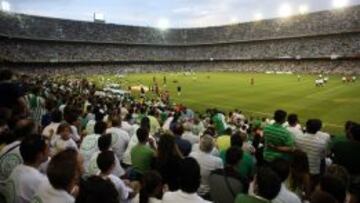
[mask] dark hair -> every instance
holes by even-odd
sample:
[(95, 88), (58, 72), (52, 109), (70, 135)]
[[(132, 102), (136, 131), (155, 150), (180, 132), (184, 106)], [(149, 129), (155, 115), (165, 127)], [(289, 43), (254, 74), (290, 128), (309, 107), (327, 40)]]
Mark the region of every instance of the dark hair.
[(56, 189), (58, 189), (67, 190), (70, 185), (72, 182), (80, 177), (80, 167), (78, 161), (78, 153), (75, 149), (69, 148), (60, 152), (53, 157), (50, 162), (47, 169), (47, 174), (50, 184)]
[(97, 158), (97, 164), (101, 172), (107, 172), (115, 163), (115, 157), (113, 152), (111, 151), (104, 151), (100, 153)]
[(23, 119), (18, 121), (15, 126), (14, 133), (17, 139), (21, 138), (26, 137), (33, 133), (35, 130), (36, 125), (35, 124), (32, 120), (28, 119)]
[(148, 140), (149, 134), (149, 129), (147, 128), (139, 128), (136, 133), (138, 140), (140, 143), (144, 143)]
[(237, 165), (242, 158), (243, 157), (243, 153), (242, 149), (238, 147), (233, 146), (231, 147), (226, 151), (226, 155), (225, 159), (227, 164), (231, 166), (233, 166)]
[(267, 167), (263, 167), (258, 170), (256, 177), (256, 182), (258, 191), (258, 195), (268, 200), (272, 200), (273, 199), (277, 196), (280, 191), (281, 185), (281, 181), (277, 174), (274, 171)]
[(320, 191), (316, 191), (312, 194), (311, 198), (310, 203), (338, 203), (336, 199), (333, 196), (326, 192)]
[(37, 156), (40, 154), (38, 153), (44, 152), (47, 147), (47, 145), (44, 139), (38, 134), (34, 134), (24, 138), (20, 145), (20, 153), (25, 163), (32, 163), (36, 162)]
[(102, 134), (106, 131), (107, 127), (107, 124), (106, 123), (102, 121), (98, 121), (98, 123), (97, 121), (94, 127), (94, 133), (97, 134)]
[(110, 147), (112, 142), (112, 135), (110, 134), (105, 134), (101, 136), (100, 136), (98, 140), (98, 147), (101, 152), (109, 150)]
[(13, 72), (11, 70), (7, 69), (2, 69), (4, 70), (0, 70), (0, 81), (3, 81), (12, 79), (13, 75)]
[(104, 116), (103, 112), (102, 114), (98, 108), (94, 111), (96, 111), (95, 114), (95, 121), (98, 122), (103, 121)]
[(240, 132), (236, 132), (235, 134), (231, 136), (230, 143), (231, 141), (231, 146), (233, 146), (242, 147), (243, 143), (242, 136), (241, 138), (241, 134)]
[(321, 190), (327, 192), (333, 196), (338, 202), (344, 202), (346, 197), (346, 186), (343, 181), (336, 177), (331, 175), (324, 175), (320, 180), (320, 186)]
[(224, 132), (222, 133), (226, 135), (231, 135), (232, 134), (232, 130), (229, 126), (228, 128), (226, 128)]
[(122, 121), (121, 118), (122, 117), (116, 116), (115, 116), (111, 118), (111, 123), (113, 128), (114, 127), (121, 126)]
[(314, 134), (320, 130), (322, 126), (322, 124), (321, 120), (317, 119), (309, 119), (306, 123), (306, 131), (309, 133)]
[(274, 120), (278, 123), (283, 123), (285, 120), (287, 115), (286, 111), (282, 110), (276, 110), (274, 113)]
[(62, 120), (62, 112), (59, 110), (55, 110), (51, 112), (51, 121), (53, 122), (60, 123)]
[(359, 141), (360, 141), (360, 124), (354, 123), (351, 127), (350, 131), (351, 135), (352, 136), (354, 140)]
[(150, 130), (150, 119), (149, 118), (145, 116), (145, 117), (142, 118), (140, 124), (140, 128), (146, 129), (144, 128), (146, 128)]
[(160, 137), (157, 150), (158, 152), (158, 158), (161, 162), (165, 162), (171, 158), (174, 157), (180, 157), (176, 150), (176, 148), (175, 137), (170, 134), (164, 134), (160, 136)]
[(199, 187), (200, 185), (201, 178), (200, 171), (200, 167), (198, 163), (194, 158), (188, 157), (184, 159), (181, 162), (179, 170), (179, 181), (180, 189), (185, 192), (188, 193), (195, 193)]
[(184, 130), (183, 125), (179, 123), (175, 123), (175, 124), (172, 129), (172, 130), (174, 134), (174, 135), (179, 136), (181, 136), (183, 134)]
[(348, 186), (350, 182), (350, 176), (346, 168), (343, 166), (337, 164), (333, 164), (326, 169), (326, 174), (329, 175), (336, 177), (343, 181), (346, 186)]
[(96, 176), (92, 176), (83, 181), (80, 185), (79, 195), (77, 197), (75, 202), (78, 203), (96, 203), (100, 202), (109, 203), (118, 203), (119, 199), (118, 198), (119, 194), (111, 180), (100, 178), (102, 177)]
[(273, 160), (270, 164), (271, 169), (278, 175), (281, 181), (282, 182), (283, 182), (288, 178), (290, 171), (290, 165), (288, 161), (280, 158)]
[(287, 120), (290, 126), (293, 126), (298, 122), (298, 118), (297, 114), (289, 114), (287, 118)]
[[(163, 186), (161, 185), (163, 184), (161, 175), (156, 171), (148, 171), (150, 172), (146, 172), (143, 177), (141, 183), (141, 189), (139, 193), (139, 203), (148, 203), (149, 201), (149, 197), (155, 193), (159, 186)], [(159, 194), (160, 196), (163, 194)]]

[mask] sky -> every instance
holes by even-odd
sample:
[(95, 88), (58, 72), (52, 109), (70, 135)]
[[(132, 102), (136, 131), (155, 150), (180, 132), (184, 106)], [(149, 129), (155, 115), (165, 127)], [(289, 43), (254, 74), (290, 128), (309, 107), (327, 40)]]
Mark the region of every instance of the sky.
[[(0, 2), (6, 1), (10, 6), (10, 12), (22, 13), (43, 16), (88, 21), (93, 21), (93, 16), (95, 12), (103, 15), (106, 23), (110, 23), (130, 25), (158, 27), (163, 28), (175, 28), (202, 27), (222, 25), (286, 16), (301, 12), (309, 12), (332, 9), (334, 8), (334, 4), (341, 6), (360, 5), (360, 0), (0, 0)], [(0, 7), (5, 4), (1, 2)]]

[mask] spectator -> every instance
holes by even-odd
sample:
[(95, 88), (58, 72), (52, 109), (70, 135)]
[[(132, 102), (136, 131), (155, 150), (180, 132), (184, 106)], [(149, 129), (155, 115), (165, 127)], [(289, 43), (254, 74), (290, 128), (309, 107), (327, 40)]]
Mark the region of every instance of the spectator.
[[(290, 133), (282, 126), (285, 121), (286, 116), (287, 114), (285, 111), (281, 110), (277, 110), (274, 114), (275, 123), (271, 125), (266, 126), (264, 130), (265, 145), (264, 154), (264, 160), (268, 162), (270, 162), (275, 159), (277, 158), (281, 158), (290, 159), (289, 154), (286, 152), (291, 151), (292, 151), (294, 146), (294, 140)], [(278, 146), (286, 147), (287, 150), (282, 152), (273, 148), (273, 146), (277, 147)]]
[(232, 132), (231, 128), (227, 128), (222, 135), (218, 136), (216, 139), (216, 146), (220, 152), (222, 150), (228, 150), (226, 149), (230, 148), (231, 144), (230, 140), (232, 133)]
[(327, 192), (319, 191), (315, 191), (311, 197), (311, 199), (310, 203), (339, 203), (335, 198), (328, 193)]
[(192, 145), (199, 142), (200, 138), (198, 135), (193, 134), (192, 129), (192, 124), (189, 122), (185, 122), (183, 125), (184, 133), (182, 134), (182, 138), (185, 140), (189, 141)]
[(80, 184), (79, 194), (76, 199), (75, 203), (97, 203), (101, 202), (106, 203), (119, 203), (119, 199), (118, 197), (119, 195), (113, 183), (108, 179), (104, 179), (98, 176), (92, 176), (83, 181), (81, 185)]
[(257, 173), (255, 177), (254, 184), (254, 195), (238, 194), (235, 200), (235, 203), (265, 203), (270, 201), (276, 198), (280, 191), (281, 187), (281, 181), (280, 179), (275, 172), (270, 169), (271, 168), (260, 168)]
[(137, 196), (133, 199), (133, 203), (159, 203), (163, 202), (161, 201), (163, 193), (163, 185), (162, 178), (160, 174), (154, 171), (150, 171), (146, 173), (145, 174), (141, 182), (141, 189)]
[(182, 154), (182, 156), (186, 157), (190, 154), (192, 147), (191, 143), (189, 141), (182, 138), (182, 135), (184, 132), (183, 126), (179, 123), (175, 123), (173, 128), (172, 129), (174, 130), (172, 130), (175, 136), (175, 141), (178, 147)]
[(297, 114), (289, 114), (287, 119), (288, 123), (287, 129), (291, 134), (292, 135), (294, 140), (296, 139), (296, 137), (303, 135), (302, 129), (301, 128), (301, 124), (300, 126)]
[(58, 128), (61, 123), (62, 119), (62, 115), (61, 111), (57, 110), (53, 110), (55, 111), (51, 112), (51, 123), (43, 129), (42, 134), (44, 136), (47, 138), (50, 138), (51, 136), (56, 134)]
[(190, 157), (182, 160), (181, 164), (179, 169), (180, 173), (179, 179), (180, 189), (176, 191), (172, 192), (167, 192), (164, 194), (162, 202), (165, 203), (178, 203), (182, 202), (193, 203), (204, 203), (208, 202), (206, 201), (199, 196), (197, 195), (197, 191), (200, 185), (201, 178), (200, 171), (200, 167), (196, 160)]
[(44, 181), (40, 186), (32, 202), (36, 202), (69, 203), (74, 203), (75, 201), (73, 195), (76, 195), (78, 190), (78, 183), (82, 174), (83, 170), (83, 160), (80, 154), (76, 150), (72, 149), (67, 149), (54, 156), (51, 160), (47, 169), (47, 173), (48, 181)]
[(128, 144), (130, 139), (130, 137), (128, 133), (122, 129), (121, 128), (121, 123), (122, 125), (121, 118), (117, 116), (111, 118), (111, 125), (112, 127), (107, 129), (106, 132), (106, 133), (110, 133), (112, 136), (112, 148), (117, 157), (118, 160), (122, 160)]
[(321, 191), (326, 192), (333, 196), (339, 203), (343, 203), (345, 201), (346, 193), (346, 186), (344, 182), (338, 178), (335, 177), (330, 175), (326, 175), (322, 177), (321, 178), (317, 189)]
[(19, 165), (15, 167), (6, 183), (6, 203), (30, 202), (34, 196), (39, 187), (42, 182), (46, 180), (46, 176), (40, 173), (38, 169), (40, 165), (44, 162), (48, 160), (49, 149), (44, 139), (38, 134), (34, 134), (26, 138), (21, 142), (20, 147), (20, 152), (24, 163)]
[(56, 135), (53, 135), (54, 138), (51, 138), (51, 147), (52, 151), (51, 154), (54, 155), (59, 152), (62, 151), (67, 148), (72, 148), (76, 150), (78, 149), (76, 144), (75, 142), (71, 137), (72, 130), (70, 125), (66, 123), (61, 123), (63, 124), (60, 124), (57, 130)]
[(202, 196), (206, 198), (209, 198), (210, 187), (208, 182), (209, 176), (211, 171), (218, 169), (222, 169), (223, 165), (222, 160), (218, 157), (211, 155), (211, 151), (213, 150), (214, 146), (214, 141), (212, 137), (208, 135), (203, 135), (200, 141), (200, 149), (199, 151), (195, 151), (190, 154), (190, 157), (192, 157), (199, 163), (201, 171), (201, 184), (198, 193)]

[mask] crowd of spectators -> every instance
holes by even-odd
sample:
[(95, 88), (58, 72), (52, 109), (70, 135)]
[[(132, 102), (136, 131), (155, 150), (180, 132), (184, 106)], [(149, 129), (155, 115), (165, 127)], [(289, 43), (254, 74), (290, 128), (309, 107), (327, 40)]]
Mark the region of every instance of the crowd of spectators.
[(332, 33), (353, 32), (359, 32), (360, 13), (360, 6), (354, 6), (341, 10), (323, 11), (310, 14), (269, 20), (214, 27), (161, 30), (156, 28), (129, 26), (122, 26), (111, 24), (106, 24), (65, 20), (17, 14), (0, 13), (0, 34), (4, 36), (41, 39), (78, 41), (107, 42), (115, 42), (135, 44), (161, 44), (165, 45), (184, 44), (210, 44), (223, 42), (246, 41), (279, 38), (283, 38), (310, 35), (314, 36)]
[(360, 160), (356, 157), (360, 152), (360, 124), (349, 120), (345, 125), (344, 136), (334, 138), (326, 132), (322, 132), (322, 121), (316, 118), (307, 120), (304, 127), (300, 125), (298, 116), (280, 109), (275, 111), (273, 118), (249, 118), (237, 109), (227, 113), (217, 109), (210, 109), (201, 114), (181, 104), (175, 105), (163, 98), (150, 99), (146, 94), (139, 98), (129, 97), (95, 96), (96, 86), (80, 76), (75, 79), (14, 74), (11, 70), (0, 70), (0, 190), (1, 202), (11, 203), (24, 202), (44, 202), (89, 203), (102, 202), (179, 203), (186, 202), (195, 203), (210, 202), (263, 203), (267, 202), (282, 203), (298, 203), (302, 202), (319, 203), (356, 203), (360, 201)]

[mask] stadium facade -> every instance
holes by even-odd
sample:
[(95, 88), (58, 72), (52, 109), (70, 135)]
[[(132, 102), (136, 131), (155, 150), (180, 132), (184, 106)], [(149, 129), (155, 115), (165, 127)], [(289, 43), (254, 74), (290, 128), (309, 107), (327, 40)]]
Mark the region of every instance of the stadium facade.
[(155, 28), (117, 25), (39, 17), (27, 15), (0, 12), (0, 66), (21, 69), (65, 68), (77, 69), (81, 72), (86, 69), (112, 70), (122, 72), (191, 70), (204, 71), (246, 71), (259, 72), (271, 70), (276, 71), (348, 73), (360, 74), (360, 6), (353, 6), (345, 9), (319, 12), (303, 15), (222, 26), (215, 27), (159, 30)]

